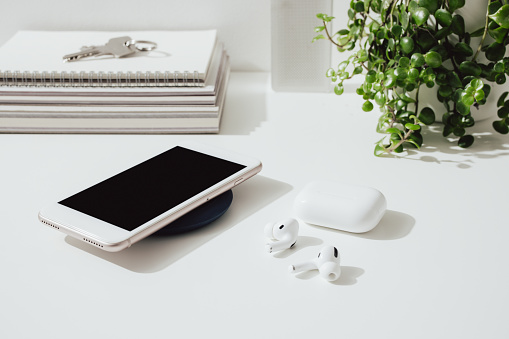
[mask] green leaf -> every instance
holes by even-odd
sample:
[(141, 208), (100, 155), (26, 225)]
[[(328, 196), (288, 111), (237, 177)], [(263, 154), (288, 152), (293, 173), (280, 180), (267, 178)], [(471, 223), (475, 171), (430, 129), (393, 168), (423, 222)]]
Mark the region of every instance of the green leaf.
[(488, 97), (491, 91), (491, 86), (487, 84), (484, 84), (482, 90), (484, 93), (484, 97), (481, 101), (477, 102), (482, 105), (485, 104)]
[(465, 116), (469, 114), (470, 112), (470, 105), (464, 105), (462, 101), (458, 101), (456, 104), (456, 108), (461, 115)]
[(410, 64), (410, 59), (407, 57), (401, 57), (398, 62), (398, 64), (399, 66), (404, 68), (408, 68)]
[[(449, 125), (445, 125), (442, 133), (443, 137), (447, 137), (448, 136), (452, 133), (452, 127)], [(446, 121), (446, 119), (443, 119), (443, 121)], [(444, 114), (444, 118), (445, 116), (447, 114)]]
[(443, 27), (448, 27), (451, 25), (452, 21), (452, 15), (447, 10), (443, 9), (438, 9), (435, 13), (435, 17), (438, 23)]
[(419, 115), (419, 119), (422, 123), (426, 125), (430, 125), (434, 123), (435, 121), (435, 114), (433, 110), (429, 107), (426, 107), (422, 109)]
[(314, 28), (314, 31), (317, 33), (323, 31), (325, 28), (325, 26), (318, 26)]
[(395, 44), (395, 39), (391, 38), (388, 40), (388, 44), (387, 49), (389, 51), (394, 51), (395, 49), (394, 50)]
[(470, 106), (474, 104), (475, 100), (473, 96), (473, 95), (466, 94), (461, 97), (461, 102), (466, 106)]
[(439, 87), (438, 91), (441, 96), (445, 98), (449, 97), (453, 92), (453, 89), (449, 86), (447, 85), (443, 85)]
[(406, 141), (408, 142), (419, 148), (421, 147), (423, 143), (423, 139), (422, 135), (418, 132), (415, 132), (410, 135), (408, 140)]
[(322, 35), (321, 34), (319, 35), (314, 37), (311, 42), (314, 42), (321, 39), (327, 39)]
[(425, 62), (424, 56), (420, 53), (414, 53), (411, 57), (411, 66), (414, 67), (418, 67), (416, 68), (423, 66)]
[(471, 47), (467, 44), (463, 42), (458, 42), (454, 47), (453, 51), (462, 55), (466, 57), (472, 56), (473, 55), (473, 51)]
[(381, 143), (377, 143), (374, 150), (374, 155), (378, 157), (379, 156), (383, 155), (386, 152), (385, 149)]
[(468, 61), (463, 61), (459, 66), (460, 71), (465, 75), (469, 75), (477, 77), (478, 76), (482, 73), (482, 69), (481, 68), (476, 62)]
[(485, 28), (483, 27), (480, 28), (471, 33), (470, 34), (471, 37), (479, 37), (483, 36)]
[(506, 119), (508, 117), (509, 113), (509, 108), (505, 107), (501, 107), (497, 112), (498, 117), (502, 119)]
[(429, 12), (430, 13), (435, 13), (435, 12), (439, 7), (439, 1), (437, 0), (419, 0), (418, 3), (419, 6), (422, 7), (426, 8)]
[(417, 44), (421, 46), (422, 50), (421, 51), (423, 52), (428, 50), (434, 46), (435, 44), (436, 46), (436, 41), (435, 39), (429, 32), (425, 31), (421, 31), (416, 39)]
[(406, 54), (408, 54), (412, 52), (414, 48), (414, 42), (412, 38), (410, 37), (402, 37), (400, 41), (400, 45), (402, 49), (402, 51)]
[(417, 1), (413, 0), (411, 0), (408, 6), (408, 9), (410, 13), (414, 13), (415, 11), (419, 9), (419, 5)]
[(400, 37), (403, 30), (402, 26), (398, 25), (394, 25), (391, 29), (392, 34), (397, 38), (399, 38)]
[(388, 128), (385, 132), (389, 134), (401, 134), (401, 131), (397, 128), (391, 127), (393, 128)]
[(488, 16), (492, 19), (500, 26), (504, 28), (509, 29), (509, 4), (506, 4), (499, 8), (497, 12)]
[(440, 54), (436, 52), (432, 51), (426, 53), (424, 57), (426, 62), (430, 67), (435, 68), (440, 67), (442, 63), (442, 58)]
[(409, 22), (409, 15), (406, 11), (402, 10), (400, 14), (400, 21), (403, 29), (406, 30), (408, 26)]
[(476, 90), (481, 90), (483, 88), (484, 84), (482, 80), (475, 78), (477, 79), (472, 79), (469, 84), (470, 86)]
[(504, 84), (506, 82), (506, 78), (504, 74), (497, 74), (495, 78), (495, 82), (499, 85)]
[(353, 20), (355, 16), (355, 12), (354, 10), (350, 8), (347, 13), (348, 13), (348, 16), (350, 20)]
[(338, 66), (338, 72), (341, 71), (341, 72), (344, 71), (349, 64), (349, 61), (345, 60), (346, 61), (342, 61)]
[(367, 102), (366, 100), (362, 106), (362, 110), (366, 112), (368, 112), (372, 110), (373, 110), (373, 105), (368, 99)]
[(509, 132), (509, 128), (507, 124), (505, 118), (504, 120), (496, 121), (493, 122), (492, 125), (495, 130), (499, 133), (504, 134), (508, 134)]
[(474, 137), (471, 135), (464, 135), (459, 139), (458, 144), (459, 147), (466, 148), (470, 147), (474, 142)]
[(420, 7), (413, 11), (412, 14), (412, 18), (416, 24), (418, 26), (422, 26), (428, 19), (430, 14), (428, 10), (426, 8)]
[(460, 137), (464, 136), (465, 132), (466, 132), (465, 128), (464, 128), (460, 126), (456, 126), (452, 128), (454, 129), (452, 130), (454, 135)]
[(455, 72), (448, 72), (447, 75), (447, 83), (453, 88), (457, 88), (462, 86), (462, 83), (457, 73)]
[(435, 37), (437, 40), (441, 40), (447, 37), (451, 32), (451, 28), (449, 27), (443, 27), (436, 32)]
[(386, 100), (385, 94), (382, 92), (377, 92), (375, 95), (374, 99), (376, 103), (380, 106), (383, 106), (385, 104)]
[(499, 107), (504, 106), (504, 102), (509, 93), (509, 92), (504, 92), (499, 98), (497, 102), (497, 106)]
[(493, 1), (489, 3), (488, 8), (488, 14), (491, 15), (495, 14), (502, 6), (501, 2), (499, 1)]
[(464, 18), (460, 15), (454, 15), (452, 19), (451, 26), (452, 32), (456, 34), (461, 37), (462, 36), (465, 34), (465, 23)]
[(397, 80), (395, 76), (391, 74), (387, 74), (385, 79), (384, 84), (387, 88), (391, 88), (395, 86), (396, 84), (396, 80)]
[(505, 39), (507, 35), (508, 29), (501, 27), (499, 27), (495, 29), (489, 29), (488, 32), (490, 35), (490, 36), (494, 38), (497, 43), (502, 44), (503, 44), (504, 40)]
[(398, 78), (396, 79), (402, 80), (406, 79), (408, 77), (408, 73), (406, 69), (401, 67), (397, 67), (394, 71), (394, 75)]
[(492, 61), (496, 61), (501, 60), (504, 56), (506, 51), (506, 47), (504, 45), (497, 42), (493, 42), (493, 43), (489, 45), (485, 52), (485, 55), (488, 60)]
[(361, 74), (363, 70), (362, 66), (358, 66), (356, 67), (355, 67), (353, 72), (352, 75)]
[(390, 136), (390, 140), (393, 141), (397, 142), (401, 140), (401, 136), (400, 133), (392, 133)]
[(419, 71), (415, 68), (410, 68), (408, 72), (408, 76), (409, 80), (414, 81), (419, 77)]
[(354, 9), (356, 12), (360, 12), (360, 13), (364, 12), (364, 3), (361, 1), (357, 1), (354, 5)]
[(420, 129), (421, 127), (418, 125), (410, 123), (406, 123), (405, 125), (405, 129), (406, 128), (410, 130), (416, 131)]
[(344, 86), (339, 84), (334, 87), (334, 91), (336, 95), (340, 95), (343, 94), (344, 90)]
[(403, 149), (403, 145), (399, 145), (398, 147), (393, 150), (394, 151), (392, 152), (399, 153), (403, 152), (404, 148)]
[(449, 9), (451, 13), (452, 13), (458, 9), (463, 7), (465, 4), (465, 0), (449, 0)]
[(479, 102), (484, 99), (484, 91), (480, 90), (479, 90), (475, 92), (474, 97), (476, 101), (476, 102), (480, 103)]
[(502, 60), (501, 60), (495, 64), (493, 70), (498, 73), (500, 73), (504, 72), (505, 68), (505, 66)]
[(365, 79), (367, 83), (374, 83), (376, 80), (376, 72), (373, 70), (371, 70), (367, 72)]

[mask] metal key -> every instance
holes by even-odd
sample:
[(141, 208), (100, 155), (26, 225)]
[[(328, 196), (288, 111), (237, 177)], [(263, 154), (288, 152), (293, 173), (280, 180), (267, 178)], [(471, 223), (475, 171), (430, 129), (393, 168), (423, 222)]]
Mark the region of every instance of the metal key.
[(64, 62), (70, 62), (77, 61), (81, 59), (94, 56), (112, 55), (116, 58), (122, 58), (137, 52), (137, 50), (134, 45), (129, 45), (125, 43), (133, 40), (128, 36), (124, 36), (110, 39), (105, 45), (101, 46), (92, 46), (84, 48), (79, 52), (66, 55), (62, 58)]

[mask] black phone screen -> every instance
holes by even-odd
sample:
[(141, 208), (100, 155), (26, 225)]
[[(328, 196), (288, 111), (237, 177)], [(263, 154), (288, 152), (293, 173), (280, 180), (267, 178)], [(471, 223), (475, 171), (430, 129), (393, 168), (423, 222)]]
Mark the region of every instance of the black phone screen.
[(59, 202), (60, 204), (114, 225), (123, 229), (130, 231), (187, 200), (206, 189), (218, 183), (246, 167), (243, 165), (177, 146), (80, 192)]

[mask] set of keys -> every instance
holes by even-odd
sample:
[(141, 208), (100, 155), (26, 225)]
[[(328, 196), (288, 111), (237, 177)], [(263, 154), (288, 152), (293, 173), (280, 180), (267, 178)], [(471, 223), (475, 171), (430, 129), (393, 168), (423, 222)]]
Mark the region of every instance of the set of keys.
[(83, 47), (81, 51), (76, 53), (68, 54), (62, 57), (64, 62), (72, 62), (80, 60), (84, 58), (111, 55), (117, 58), (121, 58), (133, 55), (135, 53), (152, 51), (157, 48), (157, 44), (154, 42), (142, 40), (134, 40), (127, 36), (122, 37), (112, 38), (105, 45), (99, 46), (95, 46)]

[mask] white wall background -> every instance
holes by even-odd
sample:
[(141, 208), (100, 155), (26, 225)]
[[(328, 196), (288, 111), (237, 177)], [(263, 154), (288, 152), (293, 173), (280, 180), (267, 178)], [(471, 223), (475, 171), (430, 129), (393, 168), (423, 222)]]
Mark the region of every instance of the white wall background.
[[(188, 30), (217, 28), (219, 37), (224, 42), (231, 57), (233, 70), (260, 71), (270, 71), (270, 0), (126, 0), (85, 0), (81, 1), (65, 0), (0, 0), (0, 44), (4, 44), (17, 30)], [(56, 42), (50, 42), (47, 47), (51, 49), (51, 44)]]
[[(270, 46), (271, 0), (265, 0), (84, 0), (80, 1), (66, 0), (0, 0), (0, 11), (2, 15), (0, 21), (0, 46), (19, 30), (188, 30), (217, 28), (220, 39), (224, 42), (231, 57), (233, 71), (270, 71)], [(334, 13), (336, 17), (346, 17), (346, 9), (349, 5), (350, 0), (334, 0)], [(56, 42), (49, 42), (47, 47), (51, 49), (51, 44)], [(303, 2), (314, 0), (294, 0)], [(309, 13), (313, 18), (316, 13)]]

